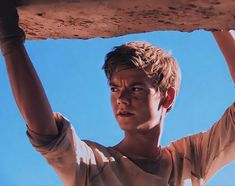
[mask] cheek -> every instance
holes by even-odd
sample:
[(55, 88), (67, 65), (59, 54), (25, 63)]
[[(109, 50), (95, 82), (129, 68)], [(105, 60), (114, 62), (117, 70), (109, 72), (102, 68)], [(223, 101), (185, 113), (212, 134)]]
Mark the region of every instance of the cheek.
[(117, 106), (117, 103), (116, 105), (117, 101), (117, 100), (115, 96), (113, 95), (111, 95), (110, 98), (111, 104), (113, 111), (115, 111)]
[(154, 97), (150, 96), (148, 97), (147, 97), (143, 100), (142, 105), (141, 107), (143, 112), (150, 117), (156, 117), (157, 113), (158, 115), (158, 111), (159, 101)]
[(159, 101), (157, 100), (152, 100), (151, 104), (150, 105), (151, 118), (156, 122), (158, 123), (161, 116), (161, 114), (159, 108)]
[(151, 102), (151, 96), (147, 95), (143, 95), (135, 98), (137, 104), (138, 103), (140, 105), (142, 105), (142, 107), (149, 108), (150, 108), (152, 103)]

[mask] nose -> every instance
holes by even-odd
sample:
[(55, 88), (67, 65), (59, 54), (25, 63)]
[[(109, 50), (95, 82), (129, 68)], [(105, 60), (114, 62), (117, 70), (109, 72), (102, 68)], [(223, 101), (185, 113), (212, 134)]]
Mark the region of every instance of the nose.
[(130, 96), (130, 92), (129, 94), (128, 90), (123, 90), (122, 92), (121, 90), (117, 100), (117, 104), (122, 104), (129, 105), (130, 103), (131, 97)]

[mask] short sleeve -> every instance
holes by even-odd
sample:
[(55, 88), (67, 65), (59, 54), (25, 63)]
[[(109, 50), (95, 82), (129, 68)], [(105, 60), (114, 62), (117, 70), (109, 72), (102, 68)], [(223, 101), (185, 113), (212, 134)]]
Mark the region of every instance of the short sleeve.
[[(235, 103), (233, 103), (225, 112), (219, 121), (216, 122), (208, 131), (201, 134), (201, 143), (200, 143), (202, 158), (202, 163), (201, 167), (202, 171), (202, 175), (205, 181), (206, 181), (217, 171), (225, 165), (235, 160)], [(198, 146), (197, 142), (195, 145)]]
[[(221, 168), (225, 165), (235, 160), (235, 104), (232, 104), (224, 113), (219, 121), (216, 122), (208, 131), (199, 133), (191, 136), (186, 137), (180, 140), (174, 142), (168, 147), (173, 151), (178, 153), (181, 158), (187, 160), (183, 162), (189, 162), (190, 166), (186, 166), (188, 170), (182, 170), (182, 175), (189, 175), (184, 177), (189, 178), (188, 176), (195, 177), (198, 179), (203, 180), (203, 183), (207, 182), (212, 175)], [(184, 165), (181, 166), (184, 167)]]
[(58, 128), (59, 134), (55, 136), (51, 135), (41, 135), (34, 132), (28, 129), (27, 134), (31, 143), (35, 149), (43, 155), (48, 162), (55, 170), (65, 185), (73, 186), (78, 185), (84, 185), (88, 182), (89, 178), (89, 170), (91, 164), (96, 164), (94, 154), (89, 146), (84, 142), (79, 139), (74, 129), (68, 120), (59, 113), (55, 113), (54, 116)]

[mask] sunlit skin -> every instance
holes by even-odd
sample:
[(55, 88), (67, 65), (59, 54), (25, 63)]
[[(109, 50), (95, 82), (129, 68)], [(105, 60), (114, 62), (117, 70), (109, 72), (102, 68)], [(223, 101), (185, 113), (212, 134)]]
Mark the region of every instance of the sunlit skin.
[(129, 156), (141, 157), (145, 157), (154, 156), (159, 146), (159, 139), (161, 134), (162, 126), (166, 110), (170, 107), (173, 102), (175, 96), (174, 93), (175, 92), (173, 88), (169, 89), (169, 93), (168, 91), (164, 96), (154, 87), (150, 78), (146, 75), (144, 71), (134, 68), (129, 68), (125, 66), (119, 66), (113, 74), (110, 81), (111, 101), (113, 112), (118, 123), (120, 127), (125, 133), (125, 137), (115, 148), (121, 152)]

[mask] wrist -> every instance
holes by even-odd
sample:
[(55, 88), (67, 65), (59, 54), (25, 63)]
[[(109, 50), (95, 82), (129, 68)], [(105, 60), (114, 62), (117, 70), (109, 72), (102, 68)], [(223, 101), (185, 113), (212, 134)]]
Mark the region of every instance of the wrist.
[(0, 2), (0, 47), (3, 55), (5, 55), (15, 49), (20, 44), (24, 43), (25, 38), (25, 34), (23, 30), (18, 26), (19, 18), (17, 11), (14, 5), (11, 1), (7, 1), (3, 0), (4, 1)]
[(17, 31), (17, 35), (16, 33), (13, 35), (8, 35), (8, 37), (3, 38), (5, 39), (0, 40), (0, 48), (3, 56), (4, 56), (10, 53), (15, 50), (21, 45), (24, 43), (25, 39), (25, 34), (23, 30), (19, 28)]

